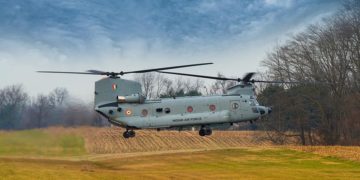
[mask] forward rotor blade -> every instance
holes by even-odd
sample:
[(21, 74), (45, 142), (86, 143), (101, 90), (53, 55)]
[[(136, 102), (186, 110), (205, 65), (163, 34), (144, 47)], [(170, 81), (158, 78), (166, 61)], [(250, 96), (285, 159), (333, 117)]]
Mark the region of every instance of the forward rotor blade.
[(171, 72), (163, 71), (158, 71), (156, 72), (168, 74), (178, 75), (189, 76), (194, 77), (205, 78), (209, 79), (222, 80), (226, 80), (241, 81), (241, 79), (230, 78), (220, 77), (209, 76), (201, 75), (190, 74), (182, 73)]
[(120, 75), (128, 74), (133, 73), (143, 73), (157, 71), (172, 69), (174, 69), (188, 67), (194, 66), (209, 65), (214, 63), (200, 63), (198, 64), (193, 64), (185, 65), (177, 66), (165, 67), (161, 68), (147, 69), (134, 71), (120, 72)]
[(194, 77), (211, 79), (220, 80), (230, 80), (240, 82), (242, 81), (246, 83), (250, 82), (251, 83), (257, 83), (255, 82), (264, 83), (288, 83), (288, 84), (292, 83), (296, 84), (297, 83), (306, 83), (304, 82), (299, 82), (293, 81), (295, 82), (287, 81), (275, 81), (257, 80), (251, 79), (255, 73), (254, 72), (248, 73), (245, 75), (243, 79), (237, 78), (232, 78), (220, 77), (210, 76), (191, 74), (182, 73), (163, 71), (156, 71), (160, 73), (161, 73), (177, 75), (187, 76)]
[(54, 73), (69, 74), (81, 74), (94, 75), (98, 75), (100, 74), (89, 72), (72, 72), (58, 71), (36, 71), (39, 73)]

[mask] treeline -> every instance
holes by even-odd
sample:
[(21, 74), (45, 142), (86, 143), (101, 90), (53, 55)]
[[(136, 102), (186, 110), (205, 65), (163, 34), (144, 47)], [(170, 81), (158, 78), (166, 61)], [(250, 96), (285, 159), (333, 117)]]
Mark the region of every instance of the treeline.
[(35, 97), (30, 97), (24, 90), (22, 85), (11, 85), (0, 90), (0, 129), (20, 129), (41, 128), (51, 126), (58, 126), (60, 125), (68, 127), (83, 125), (101, 126), (108, 125), (107, 121), (101, 119), (101, 118), (93, 109), (93, 104), (84, 103), (70, 96), (67, 90), (63, 88), (57, 88), (48, 94), (46, 95), (40, 94)]
[[(147, 99), (152, 99), (172, 97), (177, 96), (175, 97), (192, 96), (211, 95), (222, 94), (226, 93), (226, 89), (236, 84), (236, 81), (225, 81), (217, 80), (210, 84), (206, 84), (203, 80), (196, 78), (197, 79), (191, 78), (184, 78), (180, 76), (173, 80), (164, 75), (160, 73), (153, 72), (151, 73), (147, 73), (139, 74), (135, 76), (135, 81), (138, 81), (142, 87), (143, 93)], [(224, 77), (224, 75), (218, 72), (217, 77)]]
[(296, 35), (285, 43), (275, 48), (273, 52), (269, 53), (263, 64), (269, 69), (266, 73), (271, 80), (292, 81), (309, 82), (302, 84), (291, 84), (276, 86), (267, 86), (262, 92), (259, 98), (265, 104), (273, 106), (274, 114), (263, 124), (265, 129), (270, 131), (269, 135), (275, 142), (282, 143), (297, 136), (302, 144), (325, 144), (332, 145), (336, 144), (351, 145), (360, 145), (360, 24), (360, 2), (356, 0), (346, 2), (341, 10), (331, 17), (324, 20), (320, 23), (310, 26), (304, 31)]
[[(108, 126), (110, 125), (105, 118), (102, 117), (94, 111), (94, 106), (93, 102), (83, 102), (71, 96), (67, 90), (63, 88), (56, 88), (48, 94), (40, 94), (35, 97), (31, 97), (24, 90), (23, 85), (11, 85), (0, 89), (0, 129), (21, 129), (42, 128), (52, 126), (60, 126), (71, 127), (84, 125), (97, 126)], [(194, 96), (214, 94), (221, 94), (225, 92), (227, 87), (233, 85), (233, 82), (216, 81), (208, 86), (205, 86), (204, 82), (200, 80), (192, 81), (188, 78), (179, 78), (172, 80), (159, 73), (145, 73), (134, 77), (142, 85), (143, 93), (148, 99), (153, 99), (171, 97)], [(218, 76), (222, 76), (219, 72)]]

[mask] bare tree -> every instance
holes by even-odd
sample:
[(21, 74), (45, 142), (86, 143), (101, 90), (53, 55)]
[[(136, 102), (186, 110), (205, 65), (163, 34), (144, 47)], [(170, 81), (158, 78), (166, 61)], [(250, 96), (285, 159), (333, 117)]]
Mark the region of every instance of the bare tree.
[(185, 85), (184, 86), (184, 81), (182, 77), (178, 77), (175, 79), (174, 88), (177, 92), (180, 91), (184, 91)]
[(165, 89), (164, 92), (158, 97), (170, 97), (175, 96), (175, 91), (173, 87), (173, 81), (169, 79), (166, 78), (164, 81), (164, 85)]
[(33, 102), (31, 106), (31, 110), (33, 114), (33, 119), (36, 123), (36, 127), (41, 128), (41, 127), (45, 127), (49, 125), (48, 122), (53, 109), (54, 109), (55, 106), (54, 105), (50, 100), (48, 96), (41, 94), (39, 94), (35, 100)]
[(99, 118), (92, 109), (92, 105), (90, 105), (83, 103), (79, 100), (78, 100), (71, 102), (67, 107), (65, 111), (65, 113), (62, 118), (63, 122), (62, 124), (67, 127), (72, 127), (82, 125), (92, 125), (99, 124)]
[(135, 80), (139, 82), (141, 84), (144, 96), (148, 98), (149, 99), (153, 98), (153, 92), (156, 85), (155, 77), (156, 77), (155, 73), (153, 72), (149, 73), (144, 73), (138, 74), (135, 76)]
[(155, 77), (155, 82), (156, 84), (154, 96), (155, 98), (159, 98), (162, 93), (166, 90), (167, 86), (167, 84), (166, 83), (170, 81), (170, 80), (165, 77), (164, 76), (163, 74), (159, 73), (157, 73)]
[[(336, 14), (320, 23), (311, 26), (305, 31), (296, 35), (290, 40), (283, 45), (276, 47), (272, 53), (269, 53), (263, 63), (268, 69), (271, 80), (305, 81), (309, 82), (300, 93), (305, 97), (295, 98), (296, 104), (284, 108), (288, 113), (292, 111), (292, 107), (297, 108), (297, 110), (304, 109), (312, 102), (316, 102), (318, 109), (322, 109), (324, 115), (322, 119), (318, 117), (315, 124), (311, 123), (309, 129), (306, 122), (310, 122), (308, 116), (304, 116), (304, 111), (294, 111), (291, 117), (297, 119), (294, 123), (292, 129), (303, 134), (305, 130), (317, 133), (317, 137), (321, 137), (322, 143), (329, 144), (336, 144), (344, 142), (344, 138), (352, 138), (359, 139), (360, 134), (355, 137), (349, 133), (347, 124), (355, 124), (358, 118), (354, 117), (352, 122), (348, 117), (351, 112), (348, 97), (355, 98), (360, 90), (359, 86), (360, 42), (360, 2), (353, 0), (345, 1), (344, 7)], [(299, 88), (298, 84), (291, 84), (284, 87), (289, 93)], [(284, 104), (291, 102), (293, 98), (289, 98), (287, 102), (281, 102)], [(311, 82), (321, 82), (316, 85), (311, 85)], [(304, 135), (302, 135), (303, 142), (305, 140)], [(346, 118), (348, 123), (343, 123)], [(305, 98), (309, 102), (303, 102)], [(348, 142), (354, 142), (349, 139)]]
[[(210, 90), (210, 94), (226, 94), (228, 88), (237, 84), (236, 83), (235, 81), (227, 81), (221, 80), (217, 80), (212, 84), (211, 84), (209, 88)], [(217, 77), (226, 77), (221, 73), (219, 72), (217, 75)]]
[(21, 121), (24, 110), (28, 101), (28, 97), (27, 93), (24, 92), (23, 87), (22, 85), (12, 85), (0, 90), (0, 128), (3, 129), (9, 129), (20, 128), (21, 126)]
[(69, 96), (69, 91), (68, 93), (67, 89), (63, 88), (55, 88), (51, 93), (50, 91), (49, 97), (49, 101), (55, 106), (63, 106), (66, 101), (68, 100)]

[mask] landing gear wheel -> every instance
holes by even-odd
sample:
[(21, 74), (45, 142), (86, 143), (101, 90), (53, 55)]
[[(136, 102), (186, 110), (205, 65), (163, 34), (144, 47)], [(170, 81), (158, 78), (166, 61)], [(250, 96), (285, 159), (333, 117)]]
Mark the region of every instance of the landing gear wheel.
[(131, 130), (129, 132), (130, 137), (135, 137), (135, 131)]
[(136, 137), (135, 136), (135, 131), (131, 130), (127, 130), (123, 133), (123, 137), (127, 139), (128, 138)]
[(206, 128), (205, 130), (205, 134), (208, 135), (208, 136), (212, 134), (212, 129), (210, 128)]
[(205, 136), (206, 134), (205, 128), (204, 130), (202, 127), (199, 131), (199, 135), (201, 136)]
[(212, 129), (207, 127), (208, 128), (202, 127), (201, 128), (199, 131), (199, 135), (202, 136), (207, 136), (212, 134)]
[(123, 137), (127, 139), (128, 137), (129, 139), (130, 135), (128, 131), (126, 131), (123, 133)]

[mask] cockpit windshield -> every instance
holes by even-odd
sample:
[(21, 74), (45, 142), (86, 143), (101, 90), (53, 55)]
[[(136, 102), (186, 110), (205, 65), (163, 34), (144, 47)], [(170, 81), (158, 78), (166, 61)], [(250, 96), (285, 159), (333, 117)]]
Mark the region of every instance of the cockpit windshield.
[(253, 106), (257, 106), (260, 104), (256, 101), (258, 100), (252, 99), (250, 99), (249, 102), (250, 105)]

